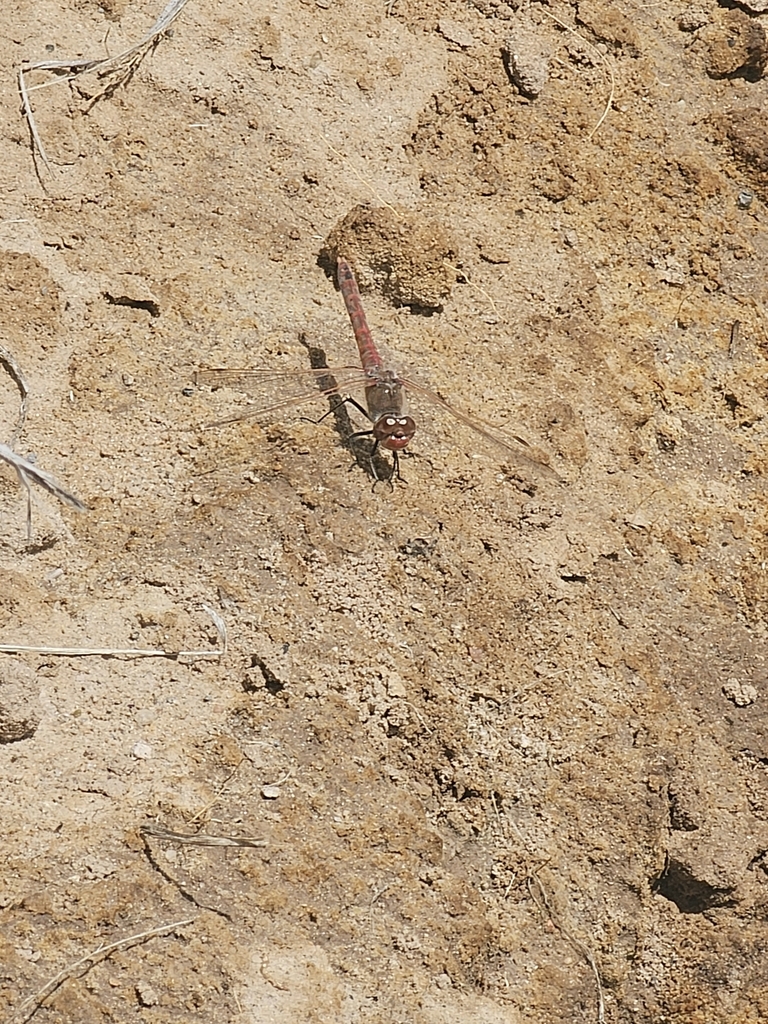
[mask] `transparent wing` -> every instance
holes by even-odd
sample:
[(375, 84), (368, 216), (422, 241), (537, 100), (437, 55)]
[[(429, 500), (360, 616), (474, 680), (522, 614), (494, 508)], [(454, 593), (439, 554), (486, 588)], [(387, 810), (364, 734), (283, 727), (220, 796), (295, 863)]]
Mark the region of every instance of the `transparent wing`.
[(194, 373), (194, 380), (196, 384), (208, 385), (215, 388), (227, 386), (250, 391), (270, 382), (299, 383), (306, 383), (324, 376), (331, 376), (337, 378), (343, 387), (342, 378), (361, 378), (364, 374), (361, 366), (348, 366), (312, 368), (282, 371), (269, 369), (260, 370), (247, 368), (233, 369), (224, 368), (201, 370)]
[[(239, 369), (213, 369), (197, 371), (194, 376), (195, 383), (214, 387), (231, 387), (249, 392), (265, 391), (273, 394), (277, 392), (283, 396), (280, 400), (264, 405), (258, 404), (206, 426), (215, 427), (296, 407), (316, 399), (371, 385), (371, 380), (358, 365), (286, 371)], [(314, 381), (315, 387), (306, 387)]]
[(516, 435), (500, 434), (496, 428), (475, 416), (470, 416), (457, 409), (432, 390), (409, 379), (400, 378), (401, 383), (408, 389), (422, 396), (439, 407), (486, 439), (509, 453), (515, 459), (558, 480), (563, 479), (543, 458), (539, 458), (536, 452), (523, 438)]

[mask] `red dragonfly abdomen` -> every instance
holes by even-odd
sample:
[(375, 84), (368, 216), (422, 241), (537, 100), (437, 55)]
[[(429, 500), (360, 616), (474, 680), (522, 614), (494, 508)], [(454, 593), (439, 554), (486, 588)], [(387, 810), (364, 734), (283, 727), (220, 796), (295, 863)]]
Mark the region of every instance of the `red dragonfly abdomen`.
[(357, 283), (351, 268), (345, 260), (340, 257), (337, 260), (337, 281), (351, 321), (361, 360), (362, 366), (366, 371), (382, 367), (383, 362), (374, 342), (366, 320)]

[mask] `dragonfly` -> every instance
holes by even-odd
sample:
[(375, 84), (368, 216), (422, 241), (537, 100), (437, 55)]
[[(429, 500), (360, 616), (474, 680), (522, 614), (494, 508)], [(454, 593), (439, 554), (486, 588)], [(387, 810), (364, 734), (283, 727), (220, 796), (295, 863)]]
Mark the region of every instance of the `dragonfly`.
[[(373, 459), (381, 448), (392, 453), (393, 463), (389, 479), (401, 479), (399, 454), (408, 446), (416, 432), (416, 422), (406, 411), (406, 392), (412, 392), (426, 399), (521, 462), (531, 465), (549, 475), (558, 478), (554, 470), (537, 456), (527, 441), (516, 435), (499, 435), (490, 424), (461, 412), (431, 389), (386, 367), (367, 322), (357, 282), (351, 266), (344, 258), (337, 257), (337, 282), (350, 319), (361, 364), (286, 371), (223, 368), (199, 370), (194, 375), (195, 384), (218, 388), (226, 386), (250, 390), (289, 385), (297, 387), (297, 393), (286, 400), (262, 407), (249, 408), (207, 426), (218, 427), (248, 418), (261, 417), (300, 405), (322, 396), (332, 397), (356, 388), (364, 391), (365, 407), (350, 397), (343, 398), (341, 403), (349, 403), (371, 422), (371, 427), (351, 434), (348, 439), (372, 436), (373, 444), (369, 457), (372, 475), (376, 481), (380, 479)], [(312, 382), (316, 385), (308, 390), (301, 390), (300, 386)]]

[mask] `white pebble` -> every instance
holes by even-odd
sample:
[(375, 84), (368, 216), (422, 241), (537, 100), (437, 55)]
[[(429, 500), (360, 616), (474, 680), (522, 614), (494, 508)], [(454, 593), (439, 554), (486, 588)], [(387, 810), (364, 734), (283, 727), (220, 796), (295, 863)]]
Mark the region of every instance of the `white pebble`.
[(739, 707), (745, 707), (751, 705), (757, 700), (758, 694), (756, 687), (750, 684), (742, 682), (735, 678), (730, 678), (723, 687), (722, 691), (726, 698)]

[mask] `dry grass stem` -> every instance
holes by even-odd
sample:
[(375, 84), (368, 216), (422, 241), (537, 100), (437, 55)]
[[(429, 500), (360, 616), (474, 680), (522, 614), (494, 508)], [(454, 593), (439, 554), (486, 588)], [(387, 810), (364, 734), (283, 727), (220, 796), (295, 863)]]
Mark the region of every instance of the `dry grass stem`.
[(267, 841), (256, 837), (218, 836), (200, 833), (180, 833), (151, 824), (147, 824), (140, 827), (140, 831), (143, 835), (158, 839), (187, 845), (206, 846), (239, 847), (249, 847), (258, 848), (267, 846)]
[(224, 781), (216, 792), (213, 798), (189, 819), (186, 823), (189, 827), (199, 821), (202, 825), (202, 820), (205, 816), (218, 801), (226, 788), (238, 772), (239, 768), (247, 759), (244, 754), (241, 759)]
[[(526, 883), (529, 894), (535, 903), (570, 944), (586, 961), (594, 975), (597, 993), (597, 1024), (605, 1024), (605, 1006), (602, 982), (595, 958), (590, 948), (575, 936), (562, 924), (551, 905), (544, 885), (536, 869), (528, 866), (527, 871)], [(529, 856), (533, 857), (525, 837), (513, 818), (507, 817), (512, 829)], [(500, 825), (502, 824), (494, 796), (492, 794), (491, 801)], [(533, 886), (534, 881), (538, 890), (538, 897)]]
[(213, 607), (206, 603), (202, 603), (201, 607), (211, 618), (218, 633), (220, 640), (220, 653), (222, 656), (226, 654), (228, 649), (228, 637), (226, 624), (224, 620)]
[(21, 98), (23, 112), (28, 124), (33, 143), (33, 151), (37, 151), (49, 174), (53, 176), (53, 169), (48, 160), (36, 125), (33, 112), (26, 85), (25, 72), (23, 65), (19, 70), (18, 76), (19, 90)]
[[(226, 646), (216, 649), (169, 651), (162, 649), (152, 649), (77, 647), (52, 647), (33, 645), (11, 644), (0, 644), (0, 653), (31, 653), (47, 655), (76, 657), (85, 656), (120, 657), (161, 657), (177, 660), (198, 660), (220, 658), (226, 653)], [(202, 608), (210, 614), (218, 628), (220, 622), (222, 629), (218, 631), (226, 640), (226, 628), (220, 617), (207, 605), (203, 603)]]
[(348, 158), (342, 153), (336, 149), (324, 134), (320, 132), (321, 137), (331, 152), (345, 164), (346, 164), (358, 180), (371, 192), (374, 197), (380, 204), (388, 209), (399, 219), (401, 215), (396, 208), (386, 201), (381, 196), (370, 182), (356, 169)]
[[(65, 81), (71, 81), (81, 75), (93, 72), (101, 79), (114, 74), (128, 78), (136, 69), (146, 54), (158, 44), (160, 39), (183, 9), (188, 0), (171, 0), (149, 30), (137, 43), (113, 57), (94, 59), (78, 58), (24, 62), (20, 68), (18, 79), (23, 111), (33, 140), (33, 150), (37, 152), (51, 177), (54, 172), (45, 152), (36, 124), (29, 94), (32, 91)], [(50, 72), (57, 76), (53, 80), (31, 87), (27, 86), (26, 76), (34, 72)]]
[(606, 72), (610, 87), (608, 100), (601, 116), (587, 137), (587, 141), (591, 141), (607, 117), (612, 107), (615, 94), (615, 78), (611, 61), (604, 55), (582, 35), (573, 28), (549, 12), (542, 9), (542, 13), (553, 21), (564, 30), (576, 36), (585, 47), (591, 51), (602, 65)]
[(734, 320), (731, 326), (728, 355), (733, 358), (739, 347), (741, 328), (741, 322), (738, 320)]
[[(527, 881), (529, 894), (534, 901), (546, 914), (554, 925), (578, 953), (583, 956), (590, 967), (595, 979), (598, 999), (597, 1016), (598, 1024), (604, 1024), (605, 1018), (605, 1007), (602, 983), (595, 958), (589, 947), (575, 936), (564, 926), (555, 913), (549, 901), (546, 891), (540, 878), (535, 871), (530, 871)], [(540, 899), (536, 897), (531, 884), (535, 881), (539, 891)]]
[(481, 294), (493, 310), (495, 314), (499, 315), (497, 308), (491, 296), (483, 289), (472, 281), (466, 272), (452, 265), (447, 261), (443, 259), (443, 265), (451, 271), (461, 276), (469, 287)]
[(41, 469), (29, 459), (17, 454), (12, 447), (17, 441), (25, 424), (29, 397), (29, 388), (20, 366), (9, 351), (0, 345), (0, 361), (16, 384), (21, 395), (21, 402), (16, 424), (11, 437), (10, 445), (0, 444), (0, 458), (14, 468), (21, 484), (27, 491), (27, 511), (26, 522), (28, 543), (32, 538), (32, 507), (30, 482), (36, 483), (63, 502), (80, 511), (87, 511), (87, 506), (78, 498), (62, 486), (52, 475)]
[(58, 483), (52, 475), (42, 470), (28, 459), (15, 453), (9, 446), (0, 443), (0, 458), (12, 466), (16, 471), (22, 484), (29, 490), (29, 481), (34, 482), (65, 503), (79, 511), (86, 511), (88, 506)]
[(130, 936), (105, 946), (101, 946), (71, 964), (50, 980), (37, 992), (24, 1001), (7, 1020), (6, 1024), (22, 1024), (31, 1019), (44, 1002), (62, 983), (75, 975), (83, 968), (87, 971), (116, 951), (128, 948), (194, 923), (195, 918), (190, 918), (168, 924)]
[(27, 491), (27, 513), (26, 517), (27, 541), (31, 543), (32, 535), (32, 506), (30, 481), (34, 482), (67, 504), (79, 511), (84, 511), (89, 508), (80, 499), (60, 485), (52, 475), (42, 470), (28, 459), (15, 453), (12, 448), (0, 443), (0, 459), (12, 466), (16, 471), (20, 483)]
[(162, 657), (173, 659), (188, 658), (192, 659), (215, 658), (221, 657), (222, 651), (216, 650), (182, 651), (174, 652), (161, 649), (144, 649), (53, 647), (12, 644), (0, 644), (0, 653), (37, 653), (45, 655), (72, 656), (141, 657)]

